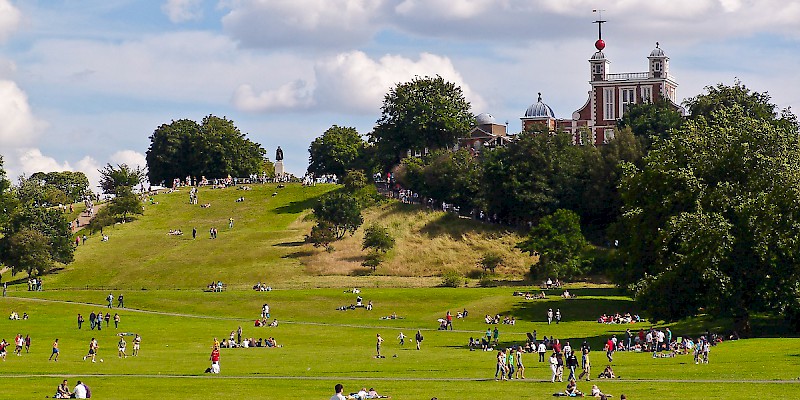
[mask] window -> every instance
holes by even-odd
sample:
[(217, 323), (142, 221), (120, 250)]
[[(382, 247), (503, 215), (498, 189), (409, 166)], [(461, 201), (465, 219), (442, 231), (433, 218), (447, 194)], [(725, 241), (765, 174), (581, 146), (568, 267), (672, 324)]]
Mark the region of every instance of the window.
[(624, 88), (620, 90), (621, 96), (621, 106), (620, 115), (626, 111), (627, 111), (628, 105), (636, 103), (635, 90), (634, 88)]
[(653, 71), (659, 72), (662, 71), (662, 65), (661, 61), (653, 61)]
[(643, 102), (652, 102), (652, 88), (650, 87), (642, 87), (641, 90), (641, 97)]
[(615, 104), (614, 97), (614, 88), (604, 88), (604, 120), (609, 121), (615, 119), (615, 115), (614, 104)]
[(615, 138), (615, 134), (613, 128), (606, 128), (604, 131), (604, 142), (607, 143), (614, 139)]
[(593, 74), (602, 74), (602, 65), (600, 64), (593, 64), (592, 69)]

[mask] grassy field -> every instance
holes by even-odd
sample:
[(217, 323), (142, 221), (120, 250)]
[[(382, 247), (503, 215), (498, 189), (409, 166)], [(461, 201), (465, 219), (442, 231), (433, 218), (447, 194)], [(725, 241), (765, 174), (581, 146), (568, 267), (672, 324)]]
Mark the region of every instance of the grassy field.
[[(636, 309), (631, 300), (606, 288), (575, 289), (578, 299), (525, 300), (511, 295), (512, 289), (387, 288), (363, 290), (362, 297), (375, 303), (375, 309), (338, 311), (336, 307), (354, 302), (355, 295), (337, 289), (277, 290), (270, 292), (236, 291), (209, 294), (199, 291), (123, 291), (128, 309), (109, 310), (122, 316), (118, 331), (112, 324), (101, 331), (77, 330), (76, 314), (88, 315), (92, 310), (105, 312), (105, 291), (12, 292), (0, 301), (1, 312), (29, 313), (29, 321), (0, 321), (0, 332), (9, 341), (17, 332), (34, 338), (31, 353), (18, 357), (11, 355), (0, 366), (7, 387), (42, 396), (51, 394), (63, 375), (88, 382), (98, 398), (148, 398), (141, 388), (149, 388), (161, 398), (206, 398), (210, 393), (219, 398), (262, 397), (328, 398), (334, 383), (342, 382), (353, 391), (364, 385), (401, 399), (458, 398), (544, 398), (564, 387), (549, 382), (549, 368), (533, 355), (526, 355), (526, 381), (493, 382), (494, 352), (468, 351), (468, 338), (483, 335), (487, 327), (482, 318), (484, 314), (515, 315), (518, 319), (516, 326), (499, 325), (501, 346), (524, 343), (525, 332), (536, 332), (579, 343), (587, 337), (595, 350), (610, 334), (621, 334), (627, 326), (603, 325), (592, 321), (601, 313)], [(597, 382), (602, 389), (614, 394), (625, 393), (631, 398), (658, 398), (679, 394), (678, 398), (747, 398), (754, 389), (773, 398), (795, 398), (800, 391), (800, 355), (797, 339), (764, 338), (723, 343), (713, 349), (710, 365), (694, 365), (691, 355), (655, 360), (649, 354), (617, 353), (612, 366), (623, 379)], [(275, 337), (283, 348), (222, 349), (221, 376), (204, 376), (213, 337), (223, 338), (242, 325), (245, 337)], [(144, 338), (140, 357), (118, 359), (115, 350), (117, 332), (137, 332)], [(471, 311), (466, 319), (454, 321), (456, 331), (438, 331), (436, 320), (447, 312), (465, 308)], [(252, 323), (264, 302), (270, 303), (272, 316), (280, 321), (278, 328), (255, 328)], [(82, 362), (90, 337), (99, 339), (103, 363)], [(418, 328), (424, 331), (423, 349), (417, 352), (410, 340), (402, 348), (395, 339), (400, 331), (411, 337)], [(707, 327), (702, 322), (688, 321), (671, 326), (677, 335), (699, 332)], [(547, 325), (543, 318), (547, 308), (561, 308), (565, 320), (559, 325)], [(59, 363), (47, 362), (52, 339), (59, 337), (62, 351)], [(375, 335), (379, 333), (386, 339), (383, 352), (388, 358), (375, 359)], [(595, 371), (607, 364), (603, 351), (591, 353)], [(380, 319), (394, 312), (403, 319), (389, 320)], [(650, 327), (644, 323), (629, 325), (633, 329)], [(589, 390), (587, 382), (578, 387)]]
[[(512, 253), (516, 236), (487, 226), (393, 204), (367, 211), (366, 221), (381, 221), (395, 233), (399, 242), (381, 276), (363, 275), (358, 271), (359, 234), (339, 244), (331, 257), (300, 242), (311, 225), (304, 217), (315, 198), (335, 187), (254, 186), (252, 191), (201, 189), (199, 203), (212, 203), (210, 208), (188, 205), (188, 192), (157, 195), (138, 221), (106, 229), (111, 241), (103, 243), (95, 235), (77, 249), (75, 263), (45, 278), (44, 292), (27, 292), (24, 285), (12, 285), (0, 302), (0, 337), (11, 341), (17, 333), (32, 336), (32, 352), (0, 361), (0, 399), (51, 397), (62, 379), (85, 381), (92, 389), (94, 399), (207, 399), (275, 398), (330, 399), (335, 383), (344, 383), (347, 394), (369, 386), (394, 399), (487, 399), (550, 398), (566, 384), (549, 382), (550, 369), (534, 355), (525, 355), (526, 381), (494, 382), (495, 352), (468, 351), (468, 338), (485, 335), (484, 314), (516, 316), (517, 325), (499, 325), (501, 347), (524, 343), (527, 331), (571, 341), (575, 347), (586, 338), (595, 350), (591, 356), (595, 376), (607, 363), (600, 346), (611, 335), (650, 327), (649, 322), (623, 326), (594, 323), (600, 313), (638, 312), (635, 302), (611, 287), (586, 285), (569, 288), (579, 298), (564, 300), (554, 290), (548, 300), (527, 300), (511, 294), (520, 287), (439, 289), (436, 270), (453, 268), (469, 274), (479, 254), (489, 247)], [(756, 318), (753, 328), (762, 338), (722, 343), (712, 349), (710, 365), (694, 365), (691, 356), (657, 359), (642, 353), (617, 353), (612, 366), (621, 379), (594, 382), (617, 399), (622, 392), (632, 399), (742, 399), (756, 397), (800, 399), (800, 341), (775, 319)], [(220, 376), (205, 375), (213, 338), (224, 339), (241, 325), (245, 337), (275, 337), (281, 348), (222, 349)], [(705, 316), (670, 325), (676, 336), (711, 331), (726, 332), (731, 322)], [(143, 336), (141, 356), (121, 359), (116, 356), (117, 332), (136, 332)], [(91, 332), (87, 325), (91, 310), (121, 314), (121, 325)], [(437, 319), (465, 308), (471, 312), (466, 319), (455, 319), (455, 331), (439, 331)], [(337, 307), (354, 303), (356, 295), (345, 291), (360, 286), (365, 303), (373, 300), (374, 309), (339, 311)], [(279, 327), (253, 327), (263, 303), (268, 303)], [(101, 364), (82, 360), (92, 336), (99, 340)], [(524, 271), (525, 257), (517, 253), (503, 273), (512, 278)], [(124, 295), (127, 309), (104, 308), (108, 291)], [(222, 280), (230, 286), (222, 294), (202, 291), (211, 280)], [(562, 310), (564, 322), (548, 326), (545, 317), (547, 308)], [(60, 362), (47, 361), (53, 339), (60, 339)], [(421, 351), (416, 351), (410, 339), (419, 328), (425, 337)], [(248, 288), (260, 280), (277, 288), (269, 292), (255, 292)], [(374, 358), (377, 333), (384, 337), (383, 359)], [(12, 311), (31, 315), (27, 321), (11, 321), (5, 318)], [(208, 228), (217, 226), (220, 237), (209, 240)], [(409, 338), (403, 347), (395, 339), (401, 331)], [(77, 328), (77, 313), (87, 318), (82, 330)], [(183, 236), (167, 236), (169, 229), (182, 229)], [(191, 239), (191, 227), (198, 227), (198, 239)], [(592, 385), (583, 381), (578, 387), (587, 392)], [(395, 312), (400, 319), (381, 319)], [(227, 228), (231, 216), (235, 227)]]

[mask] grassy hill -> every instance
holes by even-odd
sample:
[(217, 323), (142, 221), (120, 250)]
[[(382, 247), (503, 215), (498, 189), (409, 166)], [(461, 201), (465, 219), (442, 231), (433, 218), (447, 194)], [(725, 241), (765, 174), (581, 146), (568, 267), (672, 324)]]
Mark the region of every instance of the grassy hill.
[[(520, 239), (519, 235), (496, 226), (393, 202), (366, 210), (364, 226), (354, 235), (334, 244), (336, 251), (328, 252), (302, 242), (313, 224), (306, 216), (318, 197), (337, 188), (331, 184), (308, 187), (292, 184), (280, 189), (274, 184), (251, 186), (252, 190), (200, 188), (199, 204), (212, 204), (209, 208), (189, 204), (188, 189), (153, 196), (153, 203), (145, 204), (145, 213), (132, 223), (120, 224), (104, 230), (111, 240), (102, 243), (98, 233), (77, 248), (73, 263), (45, 277), (46, 288), (107, 288), (146, 289), (201, 288), (213, 281), (221, 280), (233, 288), (248, 288), (258, 282), (266, 282), (277, 287), (382, 286), (434, 286), (442, 282), (438, 275), (447, 270), (456, 270), (465, 275), (477, 276), (476, 263), (486, 251), (500, 252), (505, 257), (506, 265), (497, 272), (509, 279), (521, 279), (533, 260), (513, 247)], [(387, 226), (397, 239), (397, 247), (388, 254), (388, 260), (373, 274), (361, 266), (364, 254), (361, 248), (364, 228), (373, 222)], [(210, 240), (209, 229), (218, 228), (218, 237)], [(179, 236), (167, 235), (169, 231), (179, 229), (184, 233)], [(228, 228), (229, 218), (234, 218), (234, 228)], [(192, 228), (197, 228), (197, 239), (192, 239)], [(246, 201), (235, 202), (242, 195)]]

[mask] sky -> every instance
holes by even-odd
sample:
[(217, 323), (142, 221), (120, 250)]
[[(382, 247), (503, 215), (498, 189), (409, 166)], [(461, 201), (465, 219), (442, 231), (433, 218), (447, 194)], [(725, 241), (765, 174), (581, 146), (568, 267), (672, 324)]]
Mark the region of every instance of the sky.
[(287, 171), (302, 176), (308, 164), (308, 144), (332, 125), (352, 126), (365, 136), (378, 120), (384, 95), (397, 84), (417, 77), (438, 75), (461, 86), (474, 114), (489, 112), (513, 134), (521, 129), (520, 118), (540, 93), (559, 118), (568, 118), (587, 101), (590, 58), (595, 50), (597, 10), (603, 9), (605, 52), (613, 73), (647, 71), (647, 57), (657, 41), (670, 58), (670, 73), (677, 78), (679, 100), (698, 95), (706, 85), (734, 83), (737, 79), (753, 90), (769, 93), (780, 108), (800, 106), (800, 0), (163, 0), (0, 0), (0, 151), (10, 178), (39, 171), (73, 170), (85, 172), (94, 184), (99, 179), (97, 169), (109, 163), (144, 166), (150, 136), (158, 126), (180, 119), (200, 120), (207, 115), (226, 116), (273, 158), (277, 146), (283, 147)]

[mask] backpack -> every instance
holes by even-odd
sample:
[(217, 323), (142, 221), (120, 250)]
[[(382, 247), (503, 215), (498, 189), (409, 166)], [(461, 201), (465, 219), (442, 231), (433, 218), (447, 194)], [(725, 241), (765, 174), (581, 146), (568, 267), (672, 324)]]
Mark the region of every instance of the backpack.
[(88, 385), (84, 384), (83, 385), (86, 390), (86, 398), (91, 398), (91, 391)]

